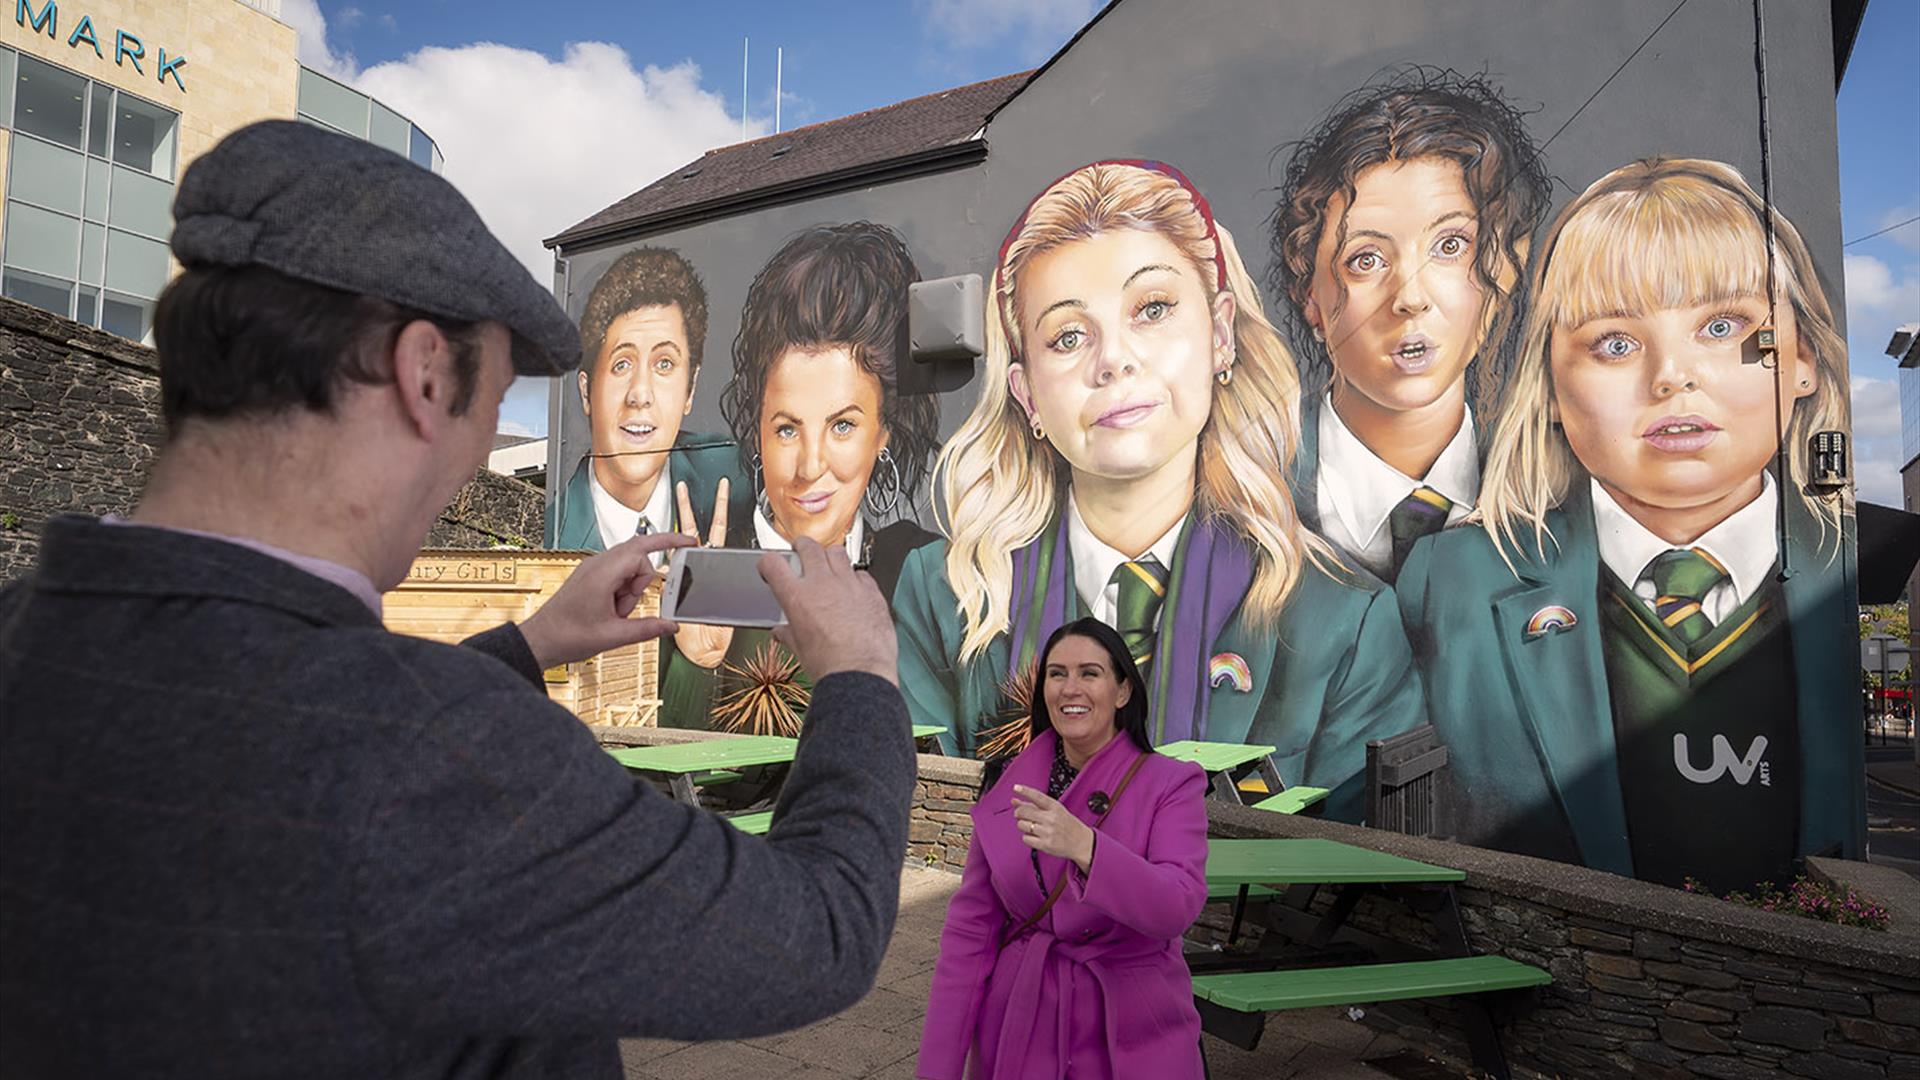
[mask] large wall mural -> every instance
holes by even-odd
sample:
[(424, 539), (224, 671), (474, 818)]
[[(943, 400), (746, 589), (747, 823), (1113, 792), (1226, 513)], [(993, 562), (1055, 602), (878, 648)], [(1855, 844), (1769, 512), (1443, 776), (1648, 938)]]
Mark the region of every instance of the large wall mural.
[[(1624, 156), (1590, 176), (1559, 174), (1498, 79), (1417, 66), (1330, 90), (1312, 126), (1266, 133), (1277, 166), (1261, 218), (1222, 220), (1202, 168), (1128, 157), (1086, 162), (1024, 195), (996, 250), (913, 250), (911, 221), (828, 220), (768, 237), (744, 296), (734, 290), (731, 355), (704, 375), (726, 429), (686, 430), (708, 343), (709, 302), (694, 245), (623, 250), (576, 301), (587, 351), (576, 394), (591, 441), (557, 490), (554, 542), (594, 550), (640, 530), (672, 528), (732, 546), (786, 547), (800, 535), (848, 549), (890, 596), (901, 649), (901, 682), (916, 723), (938, 725), (947, 752), (995, 760), (1021, 748), (1034, 650), (1058, 624), (1090, 613), (1118, 627), (1150, 682), (1154, 739), (1267, 744), (1285, 782), (1329, 788), (1325, 816), (1360, 820), (1365, 742), (1432, 723), (1449, 749), (1450, 828), (1456, 838), (1674, 884), (1693, 876), (1723, 890), (1788, 878), (1799, 855), (1854, 849), (1859, 762), (1848, 655), (1851, 496), (1808, 486), (1808, 437), (1845, 426), (1845, 350), (1811, 250), (1787, 215), (1768, 207), (1736, 165), (1682, 154)], [(662, 723), (746, 731), (795, 731), (806, 698), (806, 678), (764, 632), (687, 627), (662, 655)], [(931, 257), (986, 279), (987, 353), (943, 425), (938, 399), (898, 393), (908, 289)]]

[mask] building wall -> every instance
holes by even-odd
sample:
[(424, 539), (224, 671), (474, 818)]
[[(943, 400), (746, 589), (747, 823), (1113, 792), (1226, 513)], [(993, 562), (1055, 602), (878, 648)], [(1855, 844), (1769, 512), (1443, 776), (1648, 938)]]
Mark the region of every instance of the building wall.
[[(1524, 119), (1526, 149), (1552, 178), (1546, 221), (1612, 171), (1653, 156), (1699, 159), (1734, 169), (1757, 194), (1764, 174), (1752, 4), (1739, 0), (1580, 2), (1361, 0), (1330, 6), (1315, 0), (1228, 0), (1199, 6), (1166, 0), (1127, 0), (1112, 7), (985, 125), (986, 161), (971, 167), (744, 213), (586, 250), (566, 250), (565, 303), (576, 318), (615, 259), (642, 245), (677, 251), (703, 277), (710, 315), (703, 368), (682, 433), (728, 434), (718, 405), (729, 385), (749, 287), (774, 253), (805, 227), (867, 221), (889, 228), (908, 248), (921, 278), (973, 272), (992, 280), (1002, 239), (1034, 197), (1060, 176), (1095, 160), (1158, 160), (1185, 171), (1234, 240), (1260, 296), (1235, 295), (1280, 323), (1291, 307), (1270, 285), (1273, 218), (1288, 153), (1354, 92), (1411, 66), (1484, 77)], [(1561, 770), (1541, 787), (1572, 801), (1621, 791), (1601, 644), (1604, 621), (1595, 588), (1576, 595), (1549, 588), (1528, 609), (1485, 628), (1484, 657), (1442, 659), (1458, 628), (1423, 625), (1429, 606), (1478, 589), (1480, 622), (1515, 581), (1507, 563), (1492, 559), (1470, 579), (1442, 575), (1407, 611), (1409, 641), (1371, 654), (1357, 636), (1337, 663), (1380, 674), (1416, 657), (1428, 688), (1428, 716), (1452, 734), (1456, 775), (1466, 776), (1473, 742), (1522, 771)], [(1789, 538), (1795, 610), (1820, 612), (1792, 628), (1796, 686), (1832, 689), (1817, 707), (1809, 699), (1765, 745), (1738, 731), (1722, 740), (1790, 757), (1817, 743), (1828, 756), (1800, 811), (1830, 817), (1830, 842), (1858, 855), (1864, 836), (1858, 741), (1829, 722), (1854, 711), (1852, 680), (1830, 678), (1848, 659), (1815, 662), (1816, 642), (1850, 641), (1856, 560), (1844, 498), (1809, 496), (1813, 508), (1843, 521), (1842, 534), (1797, 516)], [(1801, 284), (1823, 294), (1844, 337), (1833, 68), (1827, 4), (1767, 7), (1768, 199), (1805, 240), (1813, 270)], [(1017, 663), (963, 659), (954, 639), (929, 640), (926, 613), (895, 595), (917, 722), (947, 725), (960, 752), (1012, 706)], [(1327, 610), (1282, 612), (1281, 628), (1214, 645), (1193, 710), (1244, 706), (1234, 695), (1268, 693), (1266, 683), (1245, 681), (1233, 662), (1252, 656), (1298, 657), (1335, 616)], [(1287, 783), (1348, 783), (1320, 742), (1362, 722), (1337, 704), (1258, 711), (1257, 743), (1274, 744)], [(558, 379), (553, 400), (549, 530), (583, 509), (568, 482), (592, 442), (575, 379)], [(1431, 688), (1453, 674), (1518, 661), (1499, 711), (1516, 726), (1493, 737)], [(937, 440), (949, 440), (996, 375), (977, 375), (969, 387), (939, 399)], [(994, 514), (964, 521), (925, 490), (907, 514), (923, 525), (985, 533)], [(1845, 357), (1823, 356), (1833, 413), (1820, 426), (1845, 426)], [(1530, 804), (1508, 822), (1524, 833), (1529, 815), (1582, 820), (1588, 809)], [(1645, 754), (1636, 768), (1737, 781), (1724, 769), (1680, 768)], [(1298, 334), (1290, 343), (1299, 367), (1323, 366), (1325, 348)], [(1657, 731), (1695, 731), (1697, 759), (1708, 739), (1682, 705)], [(740, 451), (733, 483), (761, 488), (767, 473)], [(1546, 675), (1532, 659), (1553, 653), (1579, 657), (1577, 671)], [(1549, 759), (1594, 733), (1606, 749), (1551, 765)], [(1575, 272), (1597, 278), (1606, 266), (1647, 266), (1643, 259), (1596, 260)], [(1499, 381), (1520, 350), (1488, 348)], [(762, 534), (731, 519), (729, 542), (756, 543)], [(1477, 786), (1467, 804), (1498, 804), (1505, 793)], [(1417, 704), (1388, 710), (1406, 727), (1423, 718)], [(1027, 481), (1002, 470), (987, 485), (1019, 488)], [(1038, 533), (997, 539), (1019, 549), (1040, 544)], [(1477, 420), (1490, 423), (1501, 399), (1497, 385)], [(1746, 418), (1763, 430), (1773, 422), (1771, 403)], [(1561, 643), (1506, 653), (1524, 639)], [(1563, 701), (1560, 687), (1599, 684)], [(878, 466), (852, 481), (875, 489)], [(1294, 416), (1295, 400), (1274, 400), (1271, 407)], [(1733, 364), (1729, 378), (1767, 370)], [(1030, 444), (1023, 429), (998, 446)], [(1797, 479), (1785, 497), (1803, 502)], [(1026, 627), (1024, 607), (1008, 625)]]

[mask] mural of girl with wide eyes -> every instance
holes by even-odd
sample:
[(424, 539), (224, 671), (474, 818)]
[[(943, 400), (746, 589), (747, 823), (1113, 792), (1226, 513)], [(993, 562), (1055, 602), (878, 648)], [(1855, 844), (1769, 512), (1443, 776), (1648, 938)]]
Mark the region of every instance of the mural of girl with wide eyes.
[[(1480, 505), (1483, 528), (1453, 528), (1414, 549), (1396, 586), (1455, 778), (1465, 789), (1461, 838), (1678, 885), (1690, 875), (1721, 892), (1788, 878), (1797, 857), (1832, 850), (1861, 855), (1860, 748), (1857, 720), (1830, 710), (1849, 696), (1857, 664), (1841, 550), (1853, 524), (1844, 493), (1820, 495), (1807, 488), (1810, 435), (1845, 426), (1845, 351), (1805, 242), (1777, 210), (1771, 278), (1764, 205), (1732, 166), (1705, 160), (1653, 159), (1615, 169), (1566, 206), (1544, 237), (1510, 395), (1492, 432)], [(1784, 486), (1770, 473), (1784, 438), (1789, 466)], [(1760, 330), (1772, 328), (1778, 348), (1763, 352)]]
[(1335, 580), (1329, 548), (1300, 525), (1285, 480), (1295, 437), (1296, 371), (1229, 236), (1187, 177), (1166, 163), (1117, 161), (1084, 166), (1046, 188), (1011, 228), (993, 274), (981, 399), (939, 455), (939, 506), (949, 540), (910, 554), (894, 597), (902, 685), (917, 723), (940, 723), (950, 750), (978, 756), (984, 735), (1015, 714), (1033, 651), (1057, 625), (1091, 614), (1119, 628), (1147, 676), (1153, 742), (1193, 739), (1273, 745), (1283, 780), (1334, 789), (1326, 812), (1346, 819), (1358, 816), (1365, 742), (1419, 723), (1422, 702), (1391, 593), (1372, 581)]
[[(937, 403), (928, 396), (902, 396), (895, 389), (909, 285), (921, 277), (903, 238), (885, 226), (862, 222), (811, 227), (791, 238), (771, 257), (750, 286), (734, 348), (732, 379), (722, 393), (721, 406), (757, 492), (749, 529), (732, 528), (731, 543), (786, 550), (802, 535), (826, 546), (843, 545), (853, 563), (866, 566), (889, 596), (908, 552), (936, 538), (913, 522), (913, 510), (937, 437)], [(719, 691), (765, 689), (769, 704), (785, 689), (805, 689), (806, 680), (763, 631), (700, 626), (697, 641), (679, 643), (680, 657), (662, 675), (663, 716), (705, 719), (711, 707), (722, 726), (755, 729), (712, 693), (712, 671), (723, 672)], [(796, 701), (789, 697), (784, 714), (797, 719)]]
[(1292, 151), (1272, 225), (1273, 283), (1290, 308), (1287, 319), (1296, 352), (1307, 364), (1294, 492), (1302, 517), (1350, 558), (1390, 583), (1414, 541), (1466, 516), (1479, 495), (1481, 462), (1474, 421), (1491, 415), (1520, 311), (1516, 287), (1523, 275), (1528, 244), (1549, 207), (1550, 185), (1519, 115), (1485, 79), (1417, 68), (1350, 95)]

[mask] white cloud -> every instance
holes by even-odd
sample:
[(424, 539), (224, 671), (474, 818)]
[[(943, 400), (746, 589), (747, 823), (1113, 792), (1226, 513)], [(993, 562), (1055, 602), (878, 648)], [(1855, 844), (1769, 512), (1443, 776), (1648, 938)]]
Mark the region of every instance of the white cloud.
[(1042, 61), (1060, 47), (1089, 20), (1094, 12), (1094, 0), (920, 0), (929, 34), (956, 48), (968, 50), (1013, 42), (1022, 53), (1025, 63)]
[(1890, 330), (1893, 326), (1920, 319), (1920, 264), (1892, 267), (1880, 259), (1870, 255), (1847, 255), (1844, 261), (1849, 329), (1855, 334), (1865, 333), (1868, 338), (1880, 336), (1883, 329)]
[(1904, 461), (1901, 445), (1901, 410), (1899, 389), (1894, 379), (1856, 376), (1851, 379), (1853, 464), (1857, 496), (1859, 500), (1901, 508), (1903, 499), (1899, 470)]
[(349, 6), (339, 11), (336, 18), (338, 26), (345, 29), (351, 29), (361, 24), (365, 19), (365, 12), (357, 7)]
[(1893, 229), (1884, 236), (1900, 246), (1912, 251), (1920, 251), (1920, 221), (1912, 220), (1920, 215), (1920, 203), (1911, 203), (1887, 210), (1881, 217), (1875, 229)]
[(636, 69), (625, 50), (607, 43), (575, 43), (557, 61), (533, 51), (494, 44), (428, 48), (362, 72), (353, 84), (413, 120), (433, 138), (445, 157), (445, 176), (472, 201), (484, 221), (543, 283), (551, 281), (552, 259), (541, 241), (648, 184), (714, 146), (738, 139), (739, 120), (728, 115), (722, 96), (701, 88), (699, 69), (691, 63)]
[(328, 41), (327, 21), (316, 0), (283, 0), (280, 13), (281, 20), (295, 29), (297, 36), (297, 56), (301, 64), (343, 81), (351, 81), (358, 68), (352, 54), (333, 51)]

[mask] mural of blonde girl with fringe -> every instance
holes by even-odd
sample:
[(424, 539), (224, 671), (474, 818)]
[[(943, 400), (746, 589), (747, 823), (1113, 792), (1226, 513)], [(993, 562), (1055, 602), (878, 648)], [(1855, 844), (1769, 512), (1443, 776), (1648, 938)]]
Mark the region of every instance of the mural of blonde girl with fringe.
[(1269, 744), (1283, 780), (1333, 789), (1325, 812), (1349, 820), (1359, 815), (1365, 742), (1417, 724), (1422, 702), (1393, 596), (1373, 579), (1344, 575), (1326, 544), (1301, 526), (1285, 482), (1296, 439), (1297, 373), (1228, 234), (1186, 176), (1163, 162), (1111, 161), (1084, 166), (1044, 189), (1013, 227), (999, 255), (990, 302), (986, 372), (981, 399), (939, 455), (939, 509), (947, 539), (910, 554), (893, 601), (901, 645), (901, 682), (916, 722), (942, 724), (949, 750), (992, 758), (1019, 747), (989, 745), (996, 730), (1027, 714), (1021, 692), (1033, 651), (1062, 623), (1090, 614), (1120, 629), (1151, 687), (1150, 731), (1155, 745), (1184, 739)]
[[(1832, 851), (1862, 855), (1861, 744), (1853, 714), (1853, 614), (1842, 561), (1853, 522), (1847, 497), (1807, 489), (1809, 435), (1845, 426), (1845, 349), (1804, 241), (1776, 210), (1770, 271), (1766, 207), (1732, 166), (1705, 160), (1647, 159), (1605, 175), (1562, 211), (1542, 242), (1521, 354), (1490, 443), (1477, 527), (1455, 527), (1414, 548), (1396, 587), (1457, 783), (1460, 838), (1678, 885), (1691, 875), (1722, 891), (1790, 879), (1795, 857)], [(1770, 471), (1785, 440), (1785, 483)], [(1762, 350), (1760, 330), (1772, 328), (1778, 350)]]

